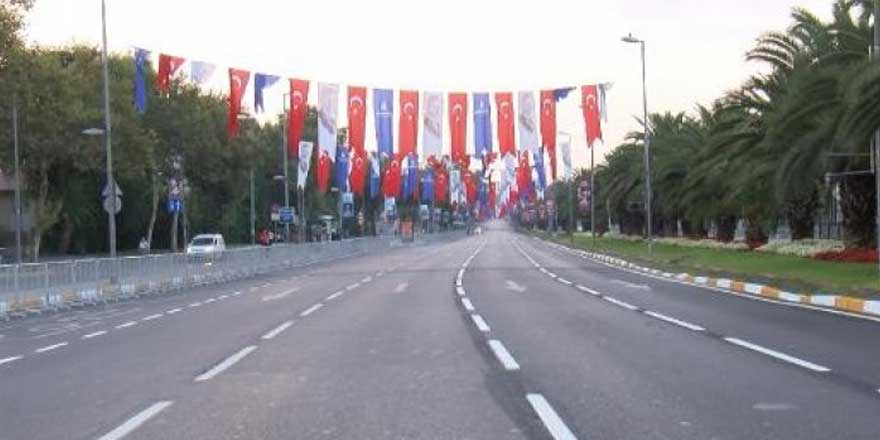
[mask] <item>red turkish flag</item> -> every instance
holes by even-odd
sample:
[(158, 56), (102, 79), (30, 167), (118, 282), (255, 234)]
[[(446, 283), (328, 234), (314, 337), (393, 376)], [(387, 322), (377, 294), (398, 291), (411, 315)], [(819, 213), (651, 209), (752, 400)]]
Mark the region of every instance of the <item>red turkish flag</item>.
[(499, 92), (495, 94), (496, 105), (498, 113), (498, 135), (499, 152), (502, 157), (508, 153), (514, 154), (515, 148), (514, 125), (515, 115), (513, 105), (513, 96), (511, 92)]
[(364, 186), (366, 169), (365, 153), (354, 152), (349, 177), (350, 188), (353, 193), (359, 196), (363, 195)]
[(328, 189), (330, 179), (331, 169), (333, 162), (326, 151), (320, 153), (316, 173), (316, 180), (318, 191), (322, 193), (326, 193)]
[(542, 143), (550, 158), (551, 175), (554, 180), (556, 180), (556, 108), (555, 94), (553, 90), (542, 90), (540, 93), (541, 106), (540, 127), (541, 129)]
[(518, 186), (515, 184), (510, 187), (509, 194), (508, 203), (514, 205), (514, 207), (517, 203), (519, 198), (518, 190)]
[(400, 190), (400, 156), (393, 156), (388, 162), (383, 173), (382, 184), (382, 189), (384, 197), (398, 197)]
[(185, 58), (164, 54), (160, 54), (159, 57), (158, 71), (156, 81), (156, 88), (161, 93), (168, 93), (170, 89), (170, 79), (185, 61)]
[(297, 157), (298, 153), (299, 145), (302, 135), (303, 127), (307, 112), (309, 83), (307, 80), (295, 79), (289, 79), (289, 88), (290, 92), (289, 97), (288, 128), (288, 146), (289, 154), (293, 157)]
[(582, 88), (582, 107), (585, 124), (587, 141), (588, 147), (591, 147), (596, 139), (602, 139), (601, 125), (600, 118), (600, 113), (598, 103), (598, 91), (596, 85), (584, 85)]
[(437, 168), (435, 178), (434, 197), (436, 203), (442, 203), (446, 201), (446, 196), (449, 184), (447, 175), (446, 170), (442, 168)]
[(365, 133), (366, 99), (366, 88), (362, 87), (348, 86), (348, 107), (347, 105), (349, 143), (354, 152), (362, 157), (365, 153), (364, 145), (365, 139)]
[(399, 152), (404, 155), (415, 152), (417, 140), (419, 113), (419, 91), (400, 90), (399, 95), (400, 106), (399, 125)]
[(463, 176), (464, 184), (466, 192), (466, 197), (469, 204), (474, 204), (477, 199), (477, 193), (476, 182), (471, 172), (466, 170), (462, 172)]
[(468, 106), (466, 93), (449, 93), (448, 98), (448, 104), (452, 160), (457, 163), (461, 163), (464, 159), (466, 146), (466, 134)]
[(517, 175), (517, 183), (519, 191), (527, 191), (528, 188), (531, 181), (531, 169), (529, 163), (529, 151), (522, 151), (519, 155), (519, 161)]
[(250, 71), (231, 68), (229, 69), (230, 89), (228, 112), (227, 131), (228, 137), (233, 138), (237, 136), (239, 132), (239, 122), (238, 117), (241, 112), (241, 102), (249, 81)]

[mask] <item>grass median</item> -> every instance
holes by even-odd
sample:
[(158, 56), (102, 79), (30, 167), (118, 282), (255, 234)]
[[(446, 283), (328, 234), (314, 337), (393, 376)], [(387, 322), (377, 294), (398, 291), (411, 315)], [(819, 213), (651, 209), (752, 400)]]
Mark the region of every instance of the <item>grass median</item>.
[[(832, 293), (880, 299), (880, 276), (876, 263), (847, 263), (823, 261), (800, 257), (741, 250), (694, 248), (655, 243), (653, 253), (649, 255), (647, 242), (605, 238), (592, 239), (589, 234), (575, 234), (575, 246), (584, 249), (614, 255), (632, 262), (667, 271), (679, 272), (760, 282), (794, 292), (805, 293)], [(570, 244), (568, 235), (535, 234), (540, 237), (566, 244)]]

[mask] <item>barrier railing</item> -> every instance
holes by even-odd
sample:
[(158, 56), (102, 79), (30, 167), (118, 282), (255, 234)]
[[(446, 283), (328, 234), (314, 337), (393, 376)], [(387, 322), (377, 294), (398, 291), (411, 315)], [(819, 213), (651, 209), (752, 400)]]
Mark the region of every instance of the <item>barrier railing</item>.
[(398, 245), (400, 240), (390, 237), (372, 237), (330, 242), (250, 247), (226, 250), (222, 254), (198, 256), (182, 254), (166, 254), (109, 258), (81, 259), (55, 262), (14, 265), (0, 265), (0, 319), (124, 299), (137, 296), (181, 289), (194, 286), (234, 280), (279, 270), (352, 255), (378, 252)]

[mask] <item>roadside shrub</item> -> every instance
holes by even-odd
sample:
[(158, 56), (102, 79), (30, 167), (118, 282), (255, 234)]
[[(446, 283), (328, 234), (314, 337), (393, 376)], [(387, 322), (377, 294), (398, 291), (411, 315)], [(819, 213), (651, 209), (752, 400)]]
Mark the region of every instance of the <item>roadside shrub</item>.
[(673, 245), (682, 247), (716, 249), (737, 250), (749, 250), (750, 248), (745, 242), (725, 242), (709, 239), (697, 239), (699, 240), (675, 237), (661, 237), (654, 240), (658, 243)]
[(843, 250), (838, 250), (826, 251), (815, 254), (813, 258), (826, 261), (848, 262), (875, 263), (878, 261), (878, 254), (876, 249), (845, 249)]
[(834, 252), (843, 251), (845, 247), (842, 241), (826, 239), (801, 239), (803, 240), (783, 241), (771, 242), (754, 249), (760, 252), (766, 252), (784, 255), (788, 255), (804, 257), (812, 257), (820, 253), (827, 252)]

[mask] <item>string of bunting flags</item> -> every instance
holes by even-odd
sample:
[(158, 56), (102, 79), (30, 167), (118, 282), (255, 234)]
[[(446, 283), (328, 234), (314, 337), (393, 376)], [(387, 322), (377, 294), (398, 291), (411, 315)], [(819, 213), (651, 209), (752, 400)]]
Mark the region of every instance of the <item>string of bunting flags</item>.
[[(289, 153), (298, 159), (297, 187), (305, 189), (308, 174), (314, 160), (318, 192), (327, 192), (332, 174), (336, 176), (334, 186), (362, 197), (411, 200), (440, 203), (463, 204), (480, 209), (481, 217), (502, 216), (521, 200), (533, 201), (542, 198), (547, 182), (544, 154), (549, 158), (550, 179), (557, 180), (557, 155), (561, 153), (565, 178), (571, 178), (571, 146), (567, 139), (557, 144), (556, 105), (576, 88), (564, 87), (541, 90), (535, 91), (453, 92), (398, 90), (397, 136), (396, 149), (394, 135), (394, 89), (374, 88), (370, 97), (367, 87), (350, 85), (343, 89), (337, 84), (288, 78), (287, 140)], [(239, 116), (248, 87), (252, 83), (255, 113), (264, 112), (264, 90), (279, 82), (282, 76), (229, 67), (227, 72), (229, 81), (227, 134), (231, 139), (239, 135)], [(200, 86), (206, 85), (217, 73), (217, 64), (159, 53), (154, 88), (160, 99), (170, 91), (172, 80), (189, 63), (188, 81)], [(582, 112), (588, 149), (602, 138), (602, 122), (607, 120), (606, 94), (611, 84), (588, 84), (580, 87)], [(136, 112), (143, 113), (147, 110), (149, 92), (145, 74), (152, 52), (141, 48), (134, 48), (135, 76), (133, 95)], [(311, 85), (317, 90), (317, 145), (302, 140)], [(348, 126), (345, 144), (337, 145), (339, 93), (345, 93)], [(377, 152), (368, 152), (365, 148), (366, 116), (371, 103), (375, 127)], [(448, 125), (450, 156), (443, 155), (444, 117)], [(468, 117), (473, 125), (473, 151), (467, 152)], [(471, 170), (471, 159), (480, 160), (482, 172)], [(422, 167), (419, 161), (419, 127), (421, 121)], [(492, 124), (493, 103), (497, 112), (495, 128)], [(498, 171), (499, 182), (492, 182), (493, 169)]]

